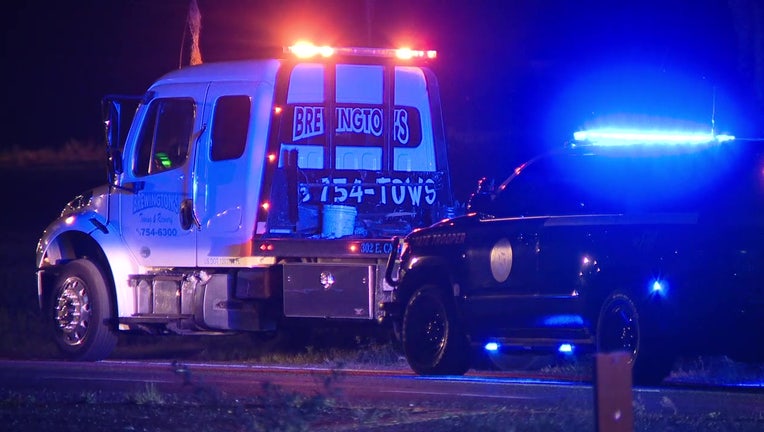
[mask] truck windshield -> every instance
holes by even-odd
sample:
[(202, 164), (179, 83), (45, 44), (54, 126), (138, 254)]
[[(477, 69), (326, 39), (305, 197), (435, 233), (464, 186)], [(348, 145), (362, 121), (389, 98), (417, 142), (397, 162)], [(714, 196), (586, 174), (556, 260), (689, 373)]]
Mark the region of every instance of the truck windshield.
[(445, 208), (452, 205), (436, 78), (426, 68), (398, 65), (388, 62), (380, 64), (356, 64), (309, 62), (286, 67), (281, 72), (280, 88), (275, 99), (279, 115), (275, 123), (276, 131), (270, 144), (271, 152), (277, 154), (278, 162), (273, 177), (271, 191), (288, 190), (286, 199), (282, 193), (271, 192), (268, 218), (269, 234), (288, 235), (296, 231), (299, 235), (332, 237), (326, 230), (327, 221), (332, 222), (334, 211), (341, 212), (355, 220), (351, 235), (366, 237), (387, 237), (408, 232), (445, 216)]
[[(386, 103), (385, 88), (386, 66), (340, 64), (335, 66), (313, 63), (296, 65), (291, 73), (286, 103), (280, 130), (280, 150), (298, 150), (298, 166), (303, 169), (365, 170), (380, 171), (391, 165), (395, 171), (436, 171), (436, 164), (431, 112), (425, 76), (420, 68), (394, 66), (394, 104)], [(326, 81), (334, 74), (333, 98), (326, 98)]]

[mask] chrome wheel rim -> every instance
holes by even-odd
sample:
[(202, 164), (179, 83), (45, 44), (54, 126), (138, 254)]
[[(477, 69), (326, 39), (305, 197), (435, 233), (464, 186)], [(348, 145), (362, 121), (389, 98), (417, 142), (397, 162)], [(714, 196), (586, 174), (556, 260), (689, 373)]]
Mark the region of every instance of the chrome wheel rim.
[(80, 345), (84, 342), (92, 315), (92, 311), (86, 283), (81, 279), (72, 275), (66, 279), (63, 284), (59, 295), (57, 299), (55, 313), (55, 319), (58, 329), (62, 332), (63, 336), (62, 340), (66, 344), (72, 346), (76, 346)]

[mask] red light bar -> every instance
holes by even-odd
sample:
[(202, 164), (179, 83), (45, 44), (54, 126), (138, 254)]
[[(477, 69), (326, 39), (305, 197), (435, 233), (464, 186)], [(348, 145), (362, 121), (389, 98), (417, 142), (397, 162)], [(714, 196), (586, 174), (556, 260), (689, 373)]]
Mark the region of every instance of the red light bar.
[(334, 55), (364, 57), (392, 58), (396, 58), (404, 60), (417, 59), (435, 59), (437, 56), (437, 51), (433, 50), (415, 50), (408, 48), (401, 48), (397, 49), (389, 48), (348, 47), (317, 46), (307, 42), (299, 42), (294, 45), (284, 48), (284, 53), (289, 53), (299, 58), (310, 58), (318, 56), (329, 57)]

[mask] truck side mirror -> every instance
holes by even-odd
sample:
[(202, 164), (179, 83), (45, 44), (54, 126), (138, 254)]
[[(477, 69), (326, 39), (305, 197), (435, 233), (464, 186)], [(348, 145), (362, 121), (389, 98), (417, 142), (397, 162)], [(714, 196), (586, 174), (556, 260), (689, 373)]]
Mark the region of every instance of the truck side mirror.
[(120, 150), (116, 148), (109, 146), (107, 149), (107, 168), (109, 173), (109, 177), (112, 183), (116, 181), (116, 177), (123, 172), (123, 165), (122, 154)]
[(107, 167), (109, 180), (113, 185), (116, 182), (118, 175), (123, 172), (123, 165), (122, 154), (129, 129), (138, 106), (141, 101), (141, 97), (137, 96), (128, 96), (110, 95), (103, 98), (102, 103), (102, 115), (103, 119), (108, 163)]
[(119, 131), (120, 127), (119, 116), (119, 106), (112, 101), (104, 100), (104, 122), (106, 145), (107, 167), (109, 182), (115, 185), (118, 175), (122, 173), (122, 157), (120, 149), (120, 144)]

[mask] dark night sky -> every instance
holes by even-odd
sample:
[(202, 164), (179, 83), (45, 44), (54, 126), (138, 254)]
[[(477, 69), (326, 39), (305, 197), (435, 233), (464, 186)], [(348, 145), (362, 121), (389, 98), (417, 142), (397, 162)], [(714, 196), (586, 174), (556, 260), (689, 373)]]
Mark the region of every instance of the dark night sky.
[[(736, 30), (751, 31), (733, 12), (742, 11), (743, 18), (753, 16), (752, 0), (657, 1), (543, 0), (451, 1), (354, 0), (334, 1), (198, 0), (202, 15), (201, 49), (205, 61), (247, 58), (263, 45), (280, 46), (301, 37), (348, 45), (397, 45), (401, 40), (440, 51), (433, 67), (440, 78), (446, 122), (455, 154), (472, 146), (491, 146), (502, 151), (524, 147), (531, 141), (556, 143), (599, 116), (636, 111), (642, 114), (682, 116), (708, 124), (716, 94), (717, 125), (734, 133), (755, 133), (758, 120), (752, 71), (753, 53), (741, 50)], [(67, 139), (100, 140), (99, 99), (106, 93), (142, 93), (154, 78), (178, 66), (189, 0), (26, 1), (30, 4), (6, 6), (3, 16), (5, 36), (2, 62), (6, 76), (1, 150), (15, 145), (26, 148), (62, 145)]]

